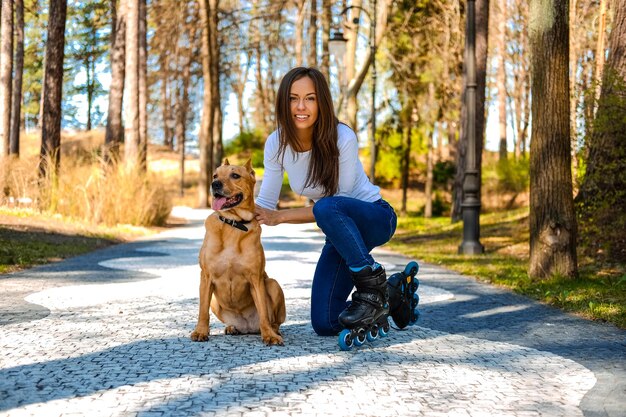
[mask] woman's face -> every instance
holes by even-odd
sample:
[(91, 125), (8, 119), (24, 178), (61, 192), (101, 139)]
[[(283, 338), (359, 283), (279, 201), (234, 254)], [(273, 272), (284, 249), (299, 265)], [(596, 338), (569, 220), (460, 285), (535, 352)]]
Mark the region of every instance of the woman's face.
[(297, 130), (312, 130), (314, 125), (317, 120), (319, 107), (318, 106), (317, 96), (314, 83), (307, 75), (292, 83), (289, 96), (291, 115)]

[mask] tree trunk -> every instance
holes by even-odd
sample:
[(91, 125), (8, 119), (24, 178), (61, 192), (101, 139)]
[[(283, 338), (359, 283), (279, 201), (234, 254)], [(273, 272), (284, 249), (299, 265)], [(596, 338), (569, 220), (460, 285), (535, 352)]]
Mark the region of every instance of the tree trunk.
[(403, 114), (403, 132), (402, 132), (404, 139), (403, 141), (404, 147), (402, 162), (401, 184), (402, 190), (402, 199), (400, 213), (405, 216), (407, 212), (407, 205), (408, 189), (410, 166), (411, 144), (411, 136), (414, 119), (417, 114), (417, 110), (413, 101), (409, 99), (407, 104), (411, 108), (406, 108)]
[(595, 59), (596, 63), (594, 73), (594, 78), (596, 82), (595, 92), (594, 96), (596, 101), (599, 99), (601, 88), (600, 80), (602, 80), (602, 75), (605, 62), (605, 42), (606, 20), (606, 0), (600, 0), (600, 8), (598, 22), (598, 37), (596, 46)]
[(578, 173), (577, 142), (577, 100), (578, 96), (577, 87), (577, 64), (578, 60), (577, 47), (577, 41), (573, 33), (575, 32), (577, 19), (576, 18), (577, 0), (570, 0), (569, 19), (570, 31), (569, 48), (569, 69), (570, 73), (569, 84), (570, 110), (570, 136), (572, 160), (572, 170), (574, 189), (576, 185)]
[[(477, 177), (481, 179), (482, 163), (482, 155), (485, 127), (485, 103), (486, 75), (488, 48), (489, 0), (476, 0), (476, 46), (475, 50), (476, 64), (476, 120), (475, 124), (476, 134), (476, 142), (475, 146)], [(461, 133), (457, 148), (457, 168), (453, 188), (453, 198), (451, 214), (452, 223), (462, 219), (461, 207), (463, 196), (462, 188), (465, 171), (468, 145), (466, 123), (467, 116), (465, 99), (463, 99), (461, 118)], [(479, 181), (477, 194), (479, 199), (481, 194)], [(466, 85), (466, 79), (464, 75), (462, 84)]]
[(62, 116), (61, 111), (62, 97), (65, 32), (67, 5), (66, 0), (51, 0), (49, 5), (48, 34), (46, 46), (44, 89), (45, 93), (43, 107), (42, 135), (40, 157), (39, 172), (42, 179), (50, 178), (53, 173), (56, 179), (60, 163), (61, 122)]
[(3, 0), (1, 8), (0, 49), (0, 151), (0, 158), (8, 156), (10, 152), (11, 122), (12, 79), (13, 61), (13, 0)]
[[(426, 204), (425, 202), (424, 217), (427, 218), (432, 218), (433, 184), (434, 150), (434, 136), (437, 123), (436, 120), (439, 109), (433, 109), (428, 117), (431, 121), (427, 139), (427, 162), (425, 190)], [(436, 94), (435, 85), (431, 82), (428, 86), (428, 99), (429, 103), (436, 103)]]
[(506, 71), (505, 67), (506, 57), (506, 29), (507, 17), (506, 2), (499, 3), (500, 14), (498, 23), (497, 46), (499, 54), (498, 58), (497, 81), (498, 98), (499, 138), (499, 160), (507, 160), (507, 124), (506, 103), (507, 99), (506, 86)]
[(203, 208), (208, 207), (209, 202), (210, 184), (210, 180), (213, 170), (213, 136), (214, 114), (212, 90), (213, 76), (212, 65), (211, 38), (213, 34), (211, 30), (210, 18), (210, 9), (209, 0), (199, 0), (202, 35), (201, 45), (202, 53), (203, 85), (203, 102), (199, 136), (199, 150), (200, 168), (198, 193), (198, 207)]
[(138, 31), (139, 35), (138, 48), (138, 84), (139, 98), (138, 102), (139, 108), (139, 164), (141, 171), (146, 172), (147, 168), (148, 136), (148, 124), (147, 105), (148, 101), (147, 80), (147, 9), (146, 0), (139, 0), (139, 16)]
[(271, 130), (271, 126), (268, 122), (270, 105), (263, 75), (262, 63), (264, 60), (264, 56), (262, 33), (262, 25), (263, 19), (259, 15), (261, 12), (256, 1), (253, 4), (252, 16), (256, 20), (251, 23), (250, 33), (251, 42), (253, 46), (255, 64), (256, 98), (255, 106), (256, 110), (253, 115), (256, 127), (265, 135), (269, 134)]
[(111, 79), (106, 129), (105, 133), (104, 160), (108, 163), (119, 160), (119, 147), (123, 140), (123, 133), (122, 114), (125, 76), (125, 48), (126, 26), (126, 15), (125, 6), (126, 0), (119, 0), (119, 6), (115, 8), (116, 0), (111, 0), (111, 6), (114, 14), (113, 18), (111, 38)]
[(427, 166), (425, 190), (426, 204), (425, 202), (424, 217), (427, 218), (432, 218), (433, 184), (433, 162), (434, 156), (433, 143), (433, 139), (436, 123), (434, 123), (431, 128), (430, 132), (428, 133), (427, 144)]
[(332, 19), (331, 10), (331, 0), (322, 0), (322, 47), (321, 64), (320, 69), (330, 83), (330, 65), (329, 44), (329, 40), (331, 28)]
[(309, 44), (309, 51), (307, 63), (308, 67), (318, 67), (317, 56), (317, 0), (310, 0), (310, 5), (309, 26), (308, 30)]
[[(40, 103), (39, 110), (39, 116), (37, 122), (37, 127), (38, 129), (42, 129), (43, 123), (43, 111), (45, 95), (46, 94), (45, 89), (45, 85), (42, 81), (42, 84), (41, 91), (39, 99)], [(46, 56), (44, 52), (42, 80), (45, 80)]]
[(93, 61), (90, 56), (85, 61), (86, 84), (87, 102), (87, 117), (86, 130), (88, 131), (92, 129), (92, 121), (91, 116), (93, 104), (94, 89), (94, 85), (93, 81), (95, 78), (95, 73), (93, 65)]
[(162, 50), (159, 61), (160, 62), (161, 92), (161, 111), (163, 122), (163, 126), (164, 146), (173, 149), (173, 133), (170, 125), (172, 118), (171, 111), (172, 95), (169, 84), (170, 80), (169, 72), (169, 63), (170, 51)]
[(344, 23), (345, 29), (345, 34), (347, 38), (346, 49), (344, 60), (345, 81), (347, 85), (342, 87), (343, 94), (340, 98), (337, 111), (339, 112), (340, 116), (352, 129), (357, 130), (356, 109), (356, 93), (352, 97), (348, 96), (347, 87), (355, 77), (356, 71), (356, 51), (358, 36), (359, 25), (351, 22), (355, 19), (360, 20), (361, 12), (359, 8), (362, 4), (361, 0), (354, 0), (351, 5), (355, 7), (347, 12), (346, 20), (350, 23)]
[(295, 50), (296, 66), (302, 66), (304, 53), (303, 52), (303, 32), (305, 16), (305, 0), (296, 1), (297, 14), (296, 12), (295, 33)]
[(540, 98), (532, 100), (532, 116), (530, 168), (530, 256), (529, 277), (541, 279), (557, 275), (572, 277), (577, 275), (576, 241), (577, 227), (572, 195), (571, 158), (570, 147), (568, 59), (569, 55), (568, 0), (531, 0), (530, 5), (530, 15), (536, 18), (531, 19), (529, 27), (531, 54), (531, 72), (533, 97)]
[(603, 73), (602, 88), (591, 138), (588, 143), (589, 153), (586, 172), (577, 199), (581, 222), (581, 226), (585, 231), (583, 237), (591, 248), (604, 255), (608, 260), (623, 264), (626, 260), (626, 239), (624, 233), (626, 226), (626, 216), (623, 211), (626, 206), (626, 123), (624, 117), (626, 106), (626, 2), (614, 1), (614, 19), (613, 28), (609, 37), (609, 53)]
[(12, 108), (11, 114), (12, 118), (10, 144), (10, 153), (19, 158), (20, 148), (21, 112), (23, 72), (24, 68), (24, 4), (23, 0), (15, 0), (15, 14), (16, 22), (15, 26), (16, 38), (16, 43), (14, 77)]
[(218, 18), (219, 0), (209, 0), (209, 12), (210, 22), (209, 20), (211, 35), (210, 39), (211, 67), (211, 74), (212, 80), (211, 84), (212, 92), (213, 123), (212, 140), (214, 145), (213, 156), (213, 169), (220, 165), (223, 158), (222, 126), (223, 118), (221, 106), (220, 69), (220, 43), (218, 25)]
[(127, 0), (126, 7), (127, 16), (126, 27), (126, 35), (125, 98), (124, 102), (125, 108), (125, 163), (128, 169), (138, 169), (140, 166), (140, 154), (139, 89), (139, 4), (140, 0)]

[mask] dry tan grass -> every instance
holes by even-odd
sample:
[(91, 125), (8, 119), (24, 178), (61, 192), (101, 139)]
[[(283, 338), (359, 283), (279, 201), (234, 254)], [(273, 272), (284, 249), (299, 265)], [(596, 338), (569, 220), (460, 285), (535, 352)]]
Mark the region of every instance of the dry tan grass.
[(129, 171), (121, 165), (105, 166), (99, 156), (99, 150), (103, 142), (103, 131), (93, 131), (80, 134), (64, 134), (62, 138), (61, 155), (61, 166), (58, 177), (48, 178), (42, 181), (38, 176), (39, 153), (35, 145), (37, 134), (23, 135), (21, 158), (7, 160), (3, 166), (4, 175), (0, 177), (0, 189), (4, 190), (0, 198), (0, 205), (7, 207), (26, 207), (83, 221), (90, 224), (103, 224), (107, 225), (124, 224), (149, 226), (163, 224), (171, 209), (171, 199), (159, 173), (149, 172), (145, 175), (137, 172)]

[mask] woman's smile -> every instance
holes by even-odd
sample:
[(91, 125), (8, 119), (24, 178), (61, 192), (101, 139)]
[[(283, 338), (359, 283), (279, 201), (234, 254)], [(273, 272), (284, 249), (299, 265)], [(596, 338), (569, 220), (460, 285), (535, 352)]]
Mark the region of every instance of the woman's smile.
[[(317, 96), (314, 83), (307, 75), (295, 81), (291, 85), (289, 98), (290, 102), (290, 109), (296, 128), (306, 135), (300, 139), (304, 139), (308, 142), (312, 133), (316, 120), (317, 122), (319, 108), (317, 100)], [(307, 139), (304, 137), (310, 137)]]

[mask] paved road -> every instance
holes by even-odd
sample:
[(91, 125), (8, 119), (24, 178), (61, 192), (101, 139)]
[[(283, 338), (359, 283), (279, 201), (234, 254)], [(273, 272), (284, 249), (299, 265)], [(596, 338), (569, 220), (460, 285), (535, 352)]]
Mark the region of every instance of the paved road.
[[(181, 210), (177, 213), (191, 218), (191, 224), (136, 243), (115, 246), (76, 258), (0, 278), (0, 416), (185, 416), (189, 415), (276, 416), (300, 415), (323, 416), (626, 416), (626, 332), (607, 325), (585, 321), (515, 295), (432, 265), (422, 265), (419, 275), (422, 318), (406, 331), (391, 331), (387, 338), (348, 352), (339, 351), (334, 337), (316, 337), (309, 323), (310, 282), (323, 238), (311, 225), (267, 227), (262, 234), (270, 275), (279, 280), (286, 294), (288, 316), (283, 328), (285, 347), (265, 347), (258, 336), (224, 336), (222, 323), (213, 318), (210, 339), (207, 343), (192, 343), (188, 337), (196, 322), (198, 278), (197, 254), (204, 233), (201, 221), (208, 212)], [(402, 269), (407, 258), (380, 250), (375, 256), (392, 272)]]

